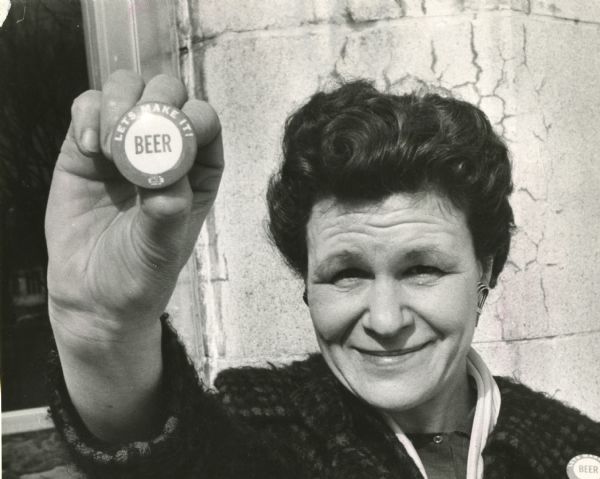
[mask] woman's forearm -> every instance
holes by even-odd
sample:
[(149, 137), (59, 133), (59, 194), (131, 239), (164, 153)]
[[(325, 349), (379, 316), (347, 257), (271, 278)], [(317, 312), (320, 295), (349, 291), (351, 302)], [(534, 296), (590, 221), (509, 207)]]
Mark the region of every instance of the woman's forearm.
[(66, 386), (72, 402), (87, 428), (97, 437), (108, 442), (124, 442), (148, 439), (157, 433), (162, 425), (161, 382), (163, 368), (161, 346), (161, 324), (158, 320), (135, 334), (120, 334), (108, 333), (83, 336), (63, 326), (72, 322), (52, 321), (53, 328)]

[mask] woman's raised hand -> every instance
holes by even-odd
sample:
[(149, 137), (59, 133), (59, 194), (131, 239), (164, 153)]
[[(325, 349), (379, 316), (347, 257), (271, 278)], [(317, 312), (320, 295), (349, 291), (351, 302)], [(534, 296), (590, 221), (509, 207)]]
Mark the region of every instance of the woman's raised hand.
[[(191, 253), (203, 222), (216, 196), (223, 167), (222, 147), (219, 120), (214, 110), (205, 102), (187, 99), (186, 91), (180, 80), (164, 75), (156, 76), (145, 85), (140, 76), (132, 72), (118, 71), (110, 76), (101, 91), (86, 91), (75, 100), (72, 107), (72, 121), (55, 168), (46, 216), (46, 233), (49, 256), (48, 283), (50, 316), (54, 326), (62, 327), (83, 338), (96, 339), (95, 335), (128, 334), (150, 322), (156, 322), (172, 293), (178, 274)], [(116, 123), (123, 114), (139, 102), (158, 101), (178, 107), (189, 117), (195, 130), (198, 146), (195, 162), (188, 176), (163, 189), (145, 189), (135, 187), (120, 174), (112, 160), (110, 148), (111, 135)]]
[[(174, 288), (178, 274), (192, 251), (198, 234), (216, 196), (223, 167), (222, 144), (218, 116), (206, 102), (188, 100), (184, 86), (176, 79), (161, 74), (145, 84), (137, 74), (120, 70), (111, 75), (101, 91), (86, 91), (73, 102), (72, 121), (55, 168), (46, 215), (46, 232), (49, 257), (48, 276), (49, 312), (66, 386), (72, 402), (90, 431), (106, 441), (137, 440), (152, 436), (160, 428), (164, 413), (160, 401), (163, 367), (160, 317)], [(195, 162), (187, 176), (163, 189), (146, 189), (135, 187), (120, 174), (112, 160), (110, 145), (114, 127), (122, 115), (139, 102), (162, 102), (182, 109), (192, 123), (198, 144)]]

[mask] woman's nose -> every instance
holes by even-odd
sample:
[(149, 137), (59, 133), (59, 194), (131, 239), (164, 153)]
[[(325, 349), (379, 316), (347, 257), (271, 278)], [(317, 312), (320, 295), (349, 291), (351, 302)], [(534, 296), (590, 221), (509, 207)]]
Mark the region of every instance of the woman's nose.
[(392, 281), (374, 281), (369, 292), (369, 303), (368, 308), (363, 317), (363, 326), (372, 334), (383, 337), (391, 337), (396, 335), (404, 328), (413, 324), (413, 315), (407, 306), (402, 288)]

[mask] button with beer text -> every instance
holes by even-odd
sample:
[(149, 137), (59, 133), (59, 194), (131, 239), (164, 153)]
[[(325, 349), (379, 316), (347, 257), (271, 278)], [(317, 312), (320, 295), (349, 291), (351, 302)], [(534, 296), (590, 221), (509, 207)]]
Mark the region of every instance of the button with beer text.
[(131, 182), (141, 187), (154, 189), (162, 188), (174, 183), (187, 174), (193, 165), (197, 147), (196, 138), (189, 118), (178, 108), (159, 102), (149, 102), (137, 105), (123, 115), (117, 124), (112, 136), (111, 151), (115, 163), (121, 174)]
[(566, 471), (569, 479), (600, 479), (600, 457), (592, 454), (581, 454), (572, 458), (567, 465)]

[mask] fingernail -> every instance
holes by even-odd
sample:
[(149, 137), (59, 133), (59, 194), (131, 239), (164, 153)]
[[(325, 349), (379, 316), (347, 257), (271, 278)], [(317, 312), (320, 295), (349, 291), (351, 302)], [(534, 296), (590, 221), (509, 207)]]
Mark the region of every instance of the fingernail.
[(81, 145), (86, 151), (91, 153), (95, 153), (99, 151), (99, 145), (98, 136), (96, 131), (88, 127), (83, 133), (81, 139)]

